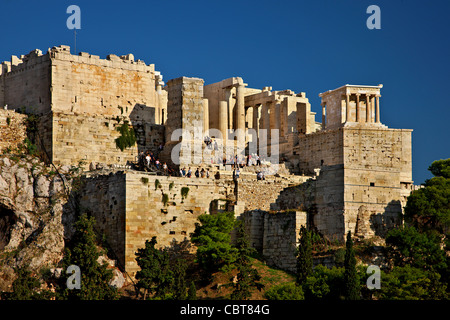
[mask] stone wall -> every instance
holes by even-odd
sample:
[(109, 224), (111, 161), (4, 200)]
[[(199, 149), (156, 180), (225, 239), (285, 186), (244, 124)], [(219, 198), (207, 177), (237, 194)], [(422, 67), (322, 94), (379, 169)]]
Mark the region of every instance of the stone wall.
[(308, 174), (314, 174), (316, 169), (320, 168), (322, 166), (330, 166), (343, 163), (343, 136), (342, 129), (338, 129), (336, 130), (325, 130), (309, 134), (299, 136), (298, 141), (298, 145), (294, 147), (294, 155), (293, 162), (297, 164), (297, 169), (299, 173)]
[(387, 230), (400, 223), (400, 216), (403, 207), (406, 203), (406, 199), (413, 187), (413, 183), (411, 174), (412, 170), (411, 141), (411, 130), (374, 128), (359, 129), (345, 128), (344, 133), (345, 185), (345, 220), (346, 230), (355, 230), (363, 237), (376, 235), (383, 236)]
[[(150, 240), (153, 236), (157, 236), (158, 246), (170, 246), (175, 241), (179, 243), (189, 238), (195, 227), (199, 215), (210, 212), (212, 202), (216, 199), (227, 199), (234, 200), (233, 181), (224, 179), (216, 181), (211, 178), (183, 178), (159, 176), (130, 171), (120, 172), (102, 172), (90, 172), (86, 178), (86, 184), (82, 191), (80, 205), (84, 211), (92, 213), (96, 217), (98, 230), (107, 236), (107, 241), (112, 247), (120, 265), (132, 278), (138, 269), (135, 259), (135, 251), (145, 246), (145, 240)], [(189, 188), (187, 198), (181, 199), (181, 188)]]
[(13, 150), (17, 149), (18, 145), (21, 144), (26, 137), (26, 128), (24, 124), (24, 120), (27, 119), (25, 115), (17, 113), (13, 110), (4, 110), (2, 107), (0, 110), (0, 153), (7, 149)]
[(296, 268), (296, 257), (295, 257), (300, 228), (307, 225), (307, 214), (303, 211), (283, 211), (272, 213), (258, 210), (254, 210), (244, 213), (241, 217), (245, 223), (246, 229), (249, 235), (251, 245), (262, 253), (268, 265), (277, 267), (288, 271), (295, 272)]
[[(197, 78), (180, 77), (180, 78), (169, 80), (167, 84), (168, 98), (168, 116), (166, 126), (166, 144), (163, 152), (161, 156), (164, 161), (173, 165), (188, 166), (192, 164), (200, 164), (203, 162), (202, 153), (204, 147), (203, 138), (204, 109), (203, 88), (204, 80)], [(183, 139), (180, 131), (177, 135), (177, 131), (183, 129)], [(176, 136), (172, 137), (174, 132)], [(174, 154), (172, 157), (172, 149)]]
[[(140, 150), (154, 150), (159, 144), (164, 143), (164, 131), (163, 124), (167, 116), (167, 93), (163, 88), (162, 75), (155, 69), (153, 64), (147, 65), (142, 60), (135, 60), (132, 54), (124, 56), (109, 55), (106, 59), (101, 59), (97, 56), (82, 52), (78, 55), (72, 55), (68, 46), (51, 47), (44, 56), (39, 49), (19, 58), (12, 56), (10, 61), (4, 62), (0, 71), (0, 106), (7, 105), (9, 109), (20, 109), (40, 116), (38, 126), (38, 147), (45, 150), (51, 162), (63, 164), (77, 164), (80, 159), (88, 162), (101, 162), (125, 164), (129, 161), (133, 161)], [(138, 144), (122, 153), (117, 149), (114, 141), (118, 136), (116, 129), (119, 121), (126, 121), (136, 129)]]
[(127, 121), (127, 117), (93, 117), (83, 114), (54, 112), (51, 117), (52, 123), (50, 127), (54, 141), (52, 145), (52, 158), (54, 163), (65, 164), (72, 164), (82, 160), (88, 163), (92, 162), (110, 164), (124, 164), (135, 161), (140, 151), (145, 151), (149, 150), (155, 152), (160, 144), (164, 142), (164, 126), (143, 122), (141, 121), (128, 124), (133, 127), (138, 142), (133, 146), (122, 151), (116, 146), (115, 139), (121, 135), (117, 129)]
[(7, 104), (9, 109), (24, 109), (29, 112), (40, 114), (50, 111), (51, 102), (51, 74), (50, 70), (51, 62), (48, 54), (44, 54), (39, 50), (34, 50), (28, 54), (20, 57), (12, 56), (10, 61), (6, 61), (1, 64), (0, 73), (0, 108)]
[(125, 220), (126, 190), (125, 186), (126, 176), (124, 172), (118, 172), (114, 174), (104, 174), (88, 175), (83, 181), (83, 186), (80, 194), (79, 203), (81, 212), (90, 214), (95, 217), (97, 222), (96, 229), (101, 234), (106, 236), (108, 242), (118, 259), (119, 264), (123, 269), (124, 263), (125, 247), (124, 245), (126, 237)]

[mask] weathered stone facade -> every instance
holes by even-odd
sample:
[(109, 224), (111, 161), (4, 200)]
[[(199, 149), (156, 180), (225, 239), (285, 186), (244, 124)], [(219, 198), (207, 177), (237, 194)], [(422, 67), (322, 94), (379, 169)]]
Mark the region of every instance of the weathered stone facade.
[[(183, 77), (170, 80), (164, 85), (162, 77), (153, 64), (147, 65), (130, 54), (123, 56), (109, 55), (105, 60), (87, 53), (71, 54), (68, 46), (53, 47), (45, 54), (38, 50), (2, 63), (0, 70), (0, 107), (8, 107), (0, 112), (1, 147), (18, 145), (25, 136), (25, 131), (16, 142), (7, 137), (15, 123), (25, 117), (9, 110), (22, 110), (39, 116), (37, 144), (48, 156), (48, 161), (57, 164), (77, 164), (81, 160), (112, 165), (134, 162), (140, 151), (154, 151), (161, 145), (165, 146), (159, 158), (175, 167), (211, 168), (211, 179), (184, 178), (150, 175), (131, 171), (121, 172), (90, 172), (80, 198), (83, 208), (97, 217), (98, 226), (107, 236), (123, 268), (131, 273), (136, 271), (134, 252), (153, 236), (157, 236), (159, 245), (169, 245), (174, 240), (181, 241), (192, 233), (198, 214), (218, 212), (222, 200), (248, 223), (254, 245), (262, 250), (271, 262), (286, 261), (282, 267), (291, 268), (292, 262), (288, 256), (296, 244), (299, 226), (306, 223), (328, 239), (343, 241), (347, 230), (362, 238), (384, 235), (387, 230), (398, 223), (406, 199), (413, 187), (412, 175), (411, 130), (389, 128), (381, 122), (380, 101), (382, 85), (372, 86), (347, 85), (322, 93), (322, 122), (317, 122), (305, 93), (288, 90), (276, 91), (269, 87), (259, 89), (249, 88), (242, 78), (234, 77), (206, 85), (203, 79)], [(242, 169), (241, 177), (234, 181), (229, 160), (256, 154), (261, 155), (262, 165)], [(117, 129), (126, 123), (135, 131), (137, 143), (121, 152), (114, 141), (120, 134)], [(206, 148), (205, 136), (214, 137), (219, 146)], [(191, 137), (172, 136), (177, 129), (187, 130)], [(261, 170), (267, 175), (266, 180), (256, 180), (256, 173)], [(189, 197), (181, 199), (182, 187), (189, 187)], [(11, 126), (5, 125), (8, 118)]]
[(23, 143), (23, 141), (26, 137), (26, 129), (23, 123), (26, 118), (26, 116), (15, 112), (11, 110), (0, 109), (0, 152), (6, 150), (6, 149), (13, 150), (17, 149), (18, 146)]
[[(21, 110), (41, 116), (38, 139), (43, 142), (37, 144), (40, 148), (44, 147), (52, 162), (59, 164), (73, 164), (83, 160), (87, 162), (105, 162), (109, 164), (125, 164), (130, 161), (135, 161), (140, 150), (152, 150), (165, 140), (163, 128), (155, 125), (163, 125), (166, 118), (167, 92), (162, 89), (163, 84), (160, 72), (156, 71), (153, 64), (147, 65), (142, 60), (135, 60), (132, 54), (119, 57), (112, 54), (105, 59), (101, 59), (97, 56), (82, 52), (78, 55), (72, 55), (68, 46), (51, 47), (45, 55), (38, 49), (18, 58), (12, 55), (11, 61), (3, 62), (0, 74), (0, 106), (7, 105), (9, 109)], [(120, 135), (114, 128), (126, 121), (141, 130), (137, 145), (120, 153), (113, 141)]]

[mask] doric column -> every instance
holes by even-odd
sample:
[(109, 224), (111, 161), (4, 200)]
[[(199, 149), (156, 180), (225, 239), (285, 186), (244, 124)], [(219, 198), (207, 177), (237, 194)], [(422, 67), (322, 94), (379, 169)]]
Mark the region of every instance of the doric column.
[(326, 103), (324, 102), (321, 103), (322, 107), (322, 130), (324, 130), (326, 125), (326, 108), (325, 110), (326, 106)]
[(370, 95), (368, 94), (366, 94), (366, 123), (372, 122), (371, 121), (371, 114), (370, 99)]
[(253, 127), (259, 136), (259, 130), (260, 112), (261, 112), (259, 107), (261, 106), (258, 104), (253, 107)]
[(203, 132), (206, 134), (208, 134), (209, 128), (209, 103), (208, 99), (203, 99)]
[(350, 98), (350, 94), (348, 93), (346, 93), (346, 121), (344, 122), (349, 122), (350, 114), (350, 104), (349, 102)]
[(370, 100), (371, 102), (371, 109), (370, 113), (371, 117), (371, 122), (374, 123), (375, 121), (375, 96), (372, 95)]
[(360, 95), (359, 93), (356, 93), (356, 116), (357, 122), (361, 122), (361, 116), (359, 99)]
[(245, 107), (244, 88), (246, 88), (242, 85), (238, 85), (237, 87), (236, 85), (236, 107), (235, 105), (236, 111), (236, 129), (241, 129), (244, 133), (245, 127)]
[(222, 138), (225, 140), (227, 139), (228, 119), (228, 105), (227, 101), (219, 101), (219, 130), (222, 134)]
[(248, 107), (246, 108), (246, 112), (245, 119), (247, 124), (247, 128), (253, 128), (253, 109), (252, 107)]
[(380, 123), (380, 108), (379, 99), (380, 95), (376, 95), (376, 123)]

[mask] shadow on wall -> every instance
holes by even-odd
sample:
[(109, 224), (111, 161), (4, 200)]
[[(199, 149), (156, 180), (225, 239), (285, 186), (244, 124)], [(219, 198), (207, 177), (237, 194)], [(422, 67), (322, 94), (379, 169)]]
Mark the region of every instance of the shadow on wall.
[(391, 200), (385, 208), (383, 213), (379, 213), (371, 214), (369, 219), (371, 228), (376, 236), (385, 237), (388, 231), (396, 227), (401, 225), (402, 221), (402, 208), (400, 200)]
[(142, 152), (150, 151), (154, 153), (158, 151), (158, 148), (161, 144), (164, 145), (164, 126), (156, 124), (156, 108), (141, 104), (135, 104), (129, 116), (132, 125), (135, 133), (138, 150), (138, 155)]

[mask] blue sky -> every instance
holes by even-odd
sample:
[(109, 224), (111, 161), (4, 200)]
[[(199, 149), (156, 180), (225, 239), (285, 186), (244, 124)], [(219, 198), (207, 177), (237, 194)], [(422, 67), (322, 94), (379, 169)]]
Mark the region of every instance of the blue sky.
[[(215, 0), (157, 1), (44, 1), (0, 0), (0, 27), (2, 34), (0, 41), (0, 60), (9, 60), (11, 55), (25, 54), (37, 48), (45, 52), (50, 47), (63, 44), (74, 46), (74, 32), (66, 27), (67, 7), (73, 3), (81, 8), (81, 30), (77, 30), (77, 50), (99, 55), (104, 58), (111, 53), (119, 55), (130, 53), (149, 64), (154, 63), (166, 81), (181, 76), (201, 77), (208, 84), (234, 76), (241, 76), (250, 87), (259, 88), (270, 85), (275, 90), (291, 89), (297, 92), (304, 91), (318, 115), (316, 120), (320, 121), (320, 93), (347, 84), (383, 85), (381, 103), (381, 121), (390, 127), (413, 129), (413, 179), (417, 185), (432, 175), (426, 170), (433, 160), (450, 158), (449, 124), (450, 107), (450, 0), (419, 1), (395, 0), (385, 1), (377, 0), (255, 1)], [(381, 30), (370, 30), (366, 27), (367, 7), (374, 4), (381, 8)]]

